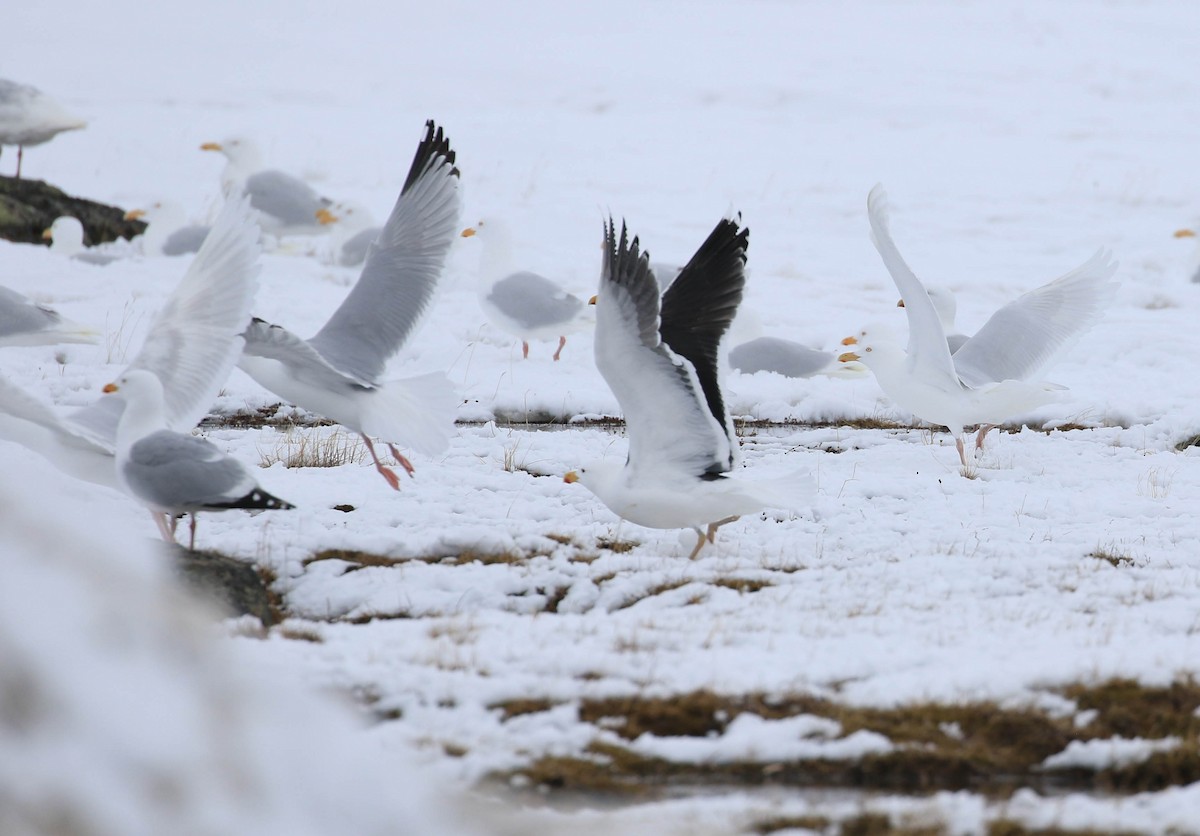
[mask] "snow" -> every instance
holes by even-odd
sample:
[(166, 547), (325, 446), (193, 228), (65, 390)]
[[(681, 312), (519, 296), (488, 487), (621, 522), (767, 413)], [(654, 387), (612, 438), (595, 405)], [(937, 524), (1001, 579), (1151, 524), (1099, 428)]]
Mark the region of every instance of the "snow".
[(1063, 751), (1047, 757), (1041, 765), (1046, 769), (1086, 768), (1098, 771), (1103, 769), (1120, 768), (1146, 761), (1153, 755), (1160, 752), (1168, 752), (1177, 748), (1182, 742), (1180, 738), (1172, 736), (1156, 740), (1128, 739), (1119, 736), (1109, 739), (1096, 739), (1084, 741), (1071, 741)]
[[(1200, 10), (1184, 2), (811, 4), (685, 0), (505, 4), (235, 3), (148, 6), (122, 0), (64, 15), (43, 3), (8, 8), (0, 76), (35, 84), (90, 123), (26, 153), (23, 173), (128, 209), (168, 198), (199, 219), (217, 209), (221, 161), (197, 146), (230, 133), (254, 137), (270, 165), (304, 176), (323, 194), (387, 215), (427, 117), (439, 120), (456, 148), (465, 190), (464, 226), (487, 214), (506, 219), (523, 265), (555, 277), (578, 296), (594, 293), (602, 218), (625, 218), (656, 261), (683, 263), (722, 214), (737, 209), (751, 230), (747, 301), (763, 332), (829, 350), (867, 323), (900, 319), (896, 291), (868, 240), (865, 197), (876, 181), (889, 188), (894, 238), (917, 275), (957, 293), (959, 328), (971, 333), (1001, 304), (1076, 267), (1103, 245), (1116, 253), (1122, 287), (1107, 317), (1046, 375), (1069, 388), (1062, 400), (1019, 418), (1031, 428), (991, 435), (973, 478), (964, 478), (945, 432), (855, 429), (843, 422), (866, 417), (908, 422), (870, 378), (793, 381), (766, 373), (725, 378), (733, 414), (792, 425), (747, 430), (742, 451), (746, 479), (810, 468), (819, 486), (811, 508), (798, 516), (773, 512), (726, 526), (693, 563), (687, 537), (623, 524), (563, 473), (590, 459), (624, 455), (621, 432), (585, 425), (545, 429), (541, 422), (617, 415), (616, 402), (594, 367), (588, 333), (572, 335), (558, 363), (487, 325), (475, 297), (479, 242), (456, 242), (442, 295), (394, 373), (446, 370), (463, 396), (460, 431), (443, 457), (412, 457), (418, 473), (394, 495), (366, 463), (255, 471), (263, 488), (301, 507), (292, 513), (202, 515), (197, 542), (272, 570), (293, 620), (319, 642), (229, 628), (194, 642), (195, 668), (155, 647), (153, 626), (173, 623), (149, 519), (127, 497), (56, 474), (30, 452), (2, 442), (10, 507), (34, 512), (31, 526), (4, 530), (14, 554), (67, 554), (85, 538), (93, 581), (73, 581), (51, 561), (0, 561), (11, 610), (0, 636), (63, 695), (41, 746), (2, 747), (4, 786), (57, 787), (97, 816), (96, 832), (131, 832), (132, 781), (113, 760), (114, 741), (215, 797), (220, 826), (252, 814), (302, 833), (304, 817), (355, 809), (365, 832), (397, 811), (413, 769), (453, 789), (547, 754), (578, 754), (602, 732), (578, 718), (574, 701), (603, 696), (804, 692), (865, 706), (982, 698), (1076, 714), (1056, 687), (1120, 676), (1160, 685), (1198, 672), (1200, 620), (1199, 450), (1175, 446), (1199, 431), (1197, 245), (1171, 233), (1196, 222), (1200, 179), (1194, 53)], [(1120, 798), (1019, 794), (1000, 805), (961, 793), (851, 800), (732, 793), (587, 812), (528, 812), (553, 831), (594, 825), (604, 832), (736, 832), (764, 811), (847, 815), (866, 807), (976, 833), (1001, 813), (1035, 827), (1194, 828), (1200, 801), (1196, 786)], [(64, 410), (93, 401), (131, 354), (191, 257), (152, 257), (120, 244), (121, 261), (100, 269), (34, 247), (0, 242), (5, 284), (107, 333), (102, 345), (5, 349), (0, 374)], [(294, 238), (265, 256), (257, 314), (307, 337), (320, 326), (358, 274), (332, 263), (329, 240)], [(202, 706), (243, 700), (230, 733), (265, 790), (262, 812), (220, 794)], [(286, 454), (296, 438), (349, 444), (327, 428), (205, 430), (204, 435), (249, 465)], [(97, 655), (84, 614), (127, 575), (142, 604), (123, 603), (133, 657)], [(298, 681), (315, 690), (367, 694), (399, 719), (361, 729), (329, 709), (287, 708)], [(723, 738), (683, 741), (701, 757), (737, 756), (769, 741), (791, 753), (807, 739), (735, 726)], [(254, 410), (277, 402), (238, 371), (214, 411)], [(147, 708), (121, 698), (130, 675), (170, 735), (148, 735), (138, 721)], [(494, 704), (514, 698), (550, 699), (553, 709), (504, 721)], [(362, 569), (349, 557), (312, 560), (325, 549), (388, 557)], [(384, 760), (403, 781), (361, 778)], [(759, 591), (739, 591), (719, 581), (754, 581)], [(54, 777), (69, 762), (78, 785)], [(357, 762), (354, 784), (336, 769)]]

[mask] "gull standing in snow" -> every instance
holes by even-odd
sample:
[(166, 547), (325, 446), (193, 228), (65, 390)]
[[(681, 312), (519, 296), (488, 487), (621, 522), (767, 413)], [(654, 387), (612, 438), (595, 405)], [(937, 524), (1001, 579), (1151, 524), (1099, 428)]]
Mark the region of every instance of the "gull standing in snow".
[(89, 251), (84, 244), (84, 227), (79, 220), (71, 216), (61, 216), (53, 221), (50, 227), (43, 231), (42, 238), (50, 241), (50, 252), (75, 259), (82, 262), (99, 266), (103, 266), (118, 260), (117, 256)]
[[(208, 411), (241, 352), (243, 343), (240, 333), (245, 327), (256, 291), (259, 266), (259, 232), (246, 199), (228, 201), (206, 241), (151, 326), (140, 350), (123, 373), (141, 369), (155, 374), (164, 390), (166, 428), (182, 432), (190, 431)], [(61, 417), (44, 403), (0, 378), (0, 437), (24, 444), (72, 476), (119, 489), (114, 466), (118, 425), (125, 403), (119, 398), (104, 398)]]
[(62, 317), (57, 311), (35, 303), (23, 295), (6, 287), (0, 286), (0, 346), (24, 346), (53, 345), (65, 343), (98, 343), (99, 334), (96, 330)]
[(866, 373), (865, 368), (855, 363), (840, 363), (838, 353), (814, 349), (793, 341), (774, 337), (760, 337), (736, 346), (729, 353), (730, 366), (745, 375), (763, 371), (771, 372), (795, 379), (806, 379), (822, 374), (834, 377), (855, 377)]
[(23, 147), (41, 144), (48, 141), (61, 132), (85, 128), (87, 122), (66, 111), (63, 107), (35, 87), (0, 78), (0, 148), (5, 145), (17, 145), (17, 164), (15, 178), (20, 180)]
[(529, 271), (511, 271), (511, 237), (503, 223), (495, 219), (486, 219), (462, 231), (462, 237), (478, 236), (483, 242), (481, 257), (479, 300), (485, 315), (496, 327), (522, 340), (523, 358), (528, 359), (530, 340), (551, 340), (556, 337), (560, 341), (552, 359), (558, 362), (568, 334), (588, 326), (591, 321), (584, 301), (566, 291), (549, 278)]
[(167, 429), (163, 385), (156, 374), (135, 368), (102, 389), (107, 394), (116, 393), (126, 403), (117, 428), (115, 459), (117, 478), (122, 488), (149, 508), (165, 541), (174, 543), (178, 515), (190, 514), (190, 551), (195, 549), (196, 514), (201, 511), (220, 511), (234, 509), (291, 509), (295, 507), (263, 490), (240, 462), (224, 453), (210, 441)]
[(246, 138), (231, 138), (220, 142), (206, 142), (200, 146), (201, 150), (218, 152), (224, 155), (227, 161), (221, 176), (223, 189), (227, 197), (242, 193), (250, 197), (252, 207), (258, 211), (260, 224), (264, 232), (275, 235), (306, 235), (326, 233), (338, 219), (332, 210), (333, 201), (320, 195), (302, 180), (279, 170), (264, 168), (260, 152), (256, 144)]
[(873, 372), (882, 389), (894, 402), (926, 421), (947, 426), (955, 438), (961, 462), (968, 466), (963, 437), (965, 425), (982, 424), (974, 449), (980, 449), (987, 431), (1010, 417), (1052, 401), (1062, 387), (1033, 379), (1102, 318), (1119, 285), (1111, 279), (1118, 266), (1103, 249), (1086, 263), (1058, 279), (1024, 295), (997, 311), (972, 338), (951, 355), (944, 328), (929, 293), (904, 261), (889, 233), (887, 195), (878, 184), (867, 198), (873, 242), (901, 294), (909, 326), (908, 349), (868, 330), (843, 342), (857, 346), (840, 357), (844, 361), (861, 361)]
[(182, 207), (173, 202), (164, 200), (151, 204), (145, 209), (134, 209), (127, 212), (124, 217), (126, 221), (135, 220), (144, 220), (148, 226), (139, 238), (144, 254), (153, 255), (175, 256), (197, 252), (210, 231), (211, 226), (189, 223)]
[(618, 516), (649, 528), (690, 528), (699, 536), (689, 558), (694, 558), (721, 526), (766, 507), (793, 507), (802, 492), (806, 496), (812, 491), (808, 473), (787, 479), (754, 482), (731, 478), (738, 444), (719, 384), (718, 355), (720, 341), (732, 322), (743, 295), (748, 229), (739, 229), (739, 221), (722, 219), (660, 300), (658, 285), (636, 237), (630, 243), (623, 224), (619, 240), (612, 222), (605, 225), (606, 245), (598, 298), (595, 343), (596, 365), (617, 398), (625, 420), (630, 445), (626, 462), (598, 461), (566, 474), (565, 482), (581, 482)]
[(429, 121), (396, 205), (368, 255), (359, 279), (345, 300), (316, 335), (305, 341), (283, 328), (255, 318), (245, 332), (246, 345), (240, 366), (265, 388), (292, 403), (336, 421), (361, 434), (379, 472), (393, 489), (399, 490), (399, 477), (379, 460), (370, 436), (382, 438), (397, 461), (411, 476), (414, 467), (393, 445), (398, 442), (430, 455), (446, 449), (452, 429), (455, 400), (452, 385), (442, 372), (392, 381), (380, 381), (387, 363), (414, 333), (424, 312), (430, 307), (454, 236), (460, 211), (459, 172), (455, 165), (455, 154), (441, 128)]

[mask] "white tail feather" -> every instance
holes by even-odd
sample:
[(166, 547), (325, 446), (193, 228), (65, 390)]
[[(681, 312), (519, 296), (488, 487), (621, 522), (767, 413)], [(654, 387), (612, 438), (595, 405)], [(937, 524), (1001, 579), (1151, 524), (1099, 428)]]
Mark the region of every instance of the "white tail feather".
[(453, 433), (454, 416), (458, 399), (453, 385), (444, 373), (436, 372), (415, 377), (387, 381), (367, 400), (368, 404), (362, 423), (362, 431), (383, 441), (409, 448), (426, 455), (435, 455), (445, 450)]

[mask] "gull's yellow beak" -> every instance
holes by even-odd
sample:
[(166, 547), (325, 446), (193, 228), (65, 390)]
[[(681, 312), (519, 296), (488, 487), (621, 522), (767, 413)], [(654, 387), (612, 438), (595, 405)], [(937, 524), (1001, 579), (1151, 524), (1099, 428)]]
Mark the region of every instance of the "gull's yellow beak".
[(125, 213), (124, 220), (129, 221), (140, 219), (145, 216), (146, 212), (140, 209), (133, 209)]
[(53, 234), (51, 228), (46, 228), (41, 234), (41, 239), (48, 241), (53, 241)]
[(844, 363), (854, 361), (858, 361), (862, 358), (857, 353), (853, 352), (847, 352), (842, 354), (838, 358), (839, 362)]
[(337, 222), (339, 218), (331, 212), (323, 207), (315, 211), (315, 216), (319, 224), (324, 225), (329, 225)]
[(563, 481), (568, 484), (577, 482), (580, 479), (576, 471), (570, 471), (565, 474)]
[(1186, 238), (1197, 237), (1197, 233), (1190, 229), (1180, 229), (1173, 233), (1175, 238)]
[(473, 227), (469, 227), (460, 232), (460, 237), (467, 238), (475, 236), (477, 234), (477, 230)]
[(845, 346), (856, 345), (857, 343), (857, 338), (853, 336), (849, 336), (841, 340), (841, 345)]
[(897, 303), (897, 307), (903, 308), (905, 307), (905, 303), (903, 299), (900, 299)]
[(598, 295), (593, 295), (589, 300), (588, 304), (591, 305), (597, 305)]
[(106, 394), (110, 394), (114, 392), (117, 392), (119, 388), (116, 383), (111, 382), (102, 387), (102, 392)]
[(218, 142), (204, 142), (199, 148), (203, 151), (222, 151), (223, 149), (222, 145)]

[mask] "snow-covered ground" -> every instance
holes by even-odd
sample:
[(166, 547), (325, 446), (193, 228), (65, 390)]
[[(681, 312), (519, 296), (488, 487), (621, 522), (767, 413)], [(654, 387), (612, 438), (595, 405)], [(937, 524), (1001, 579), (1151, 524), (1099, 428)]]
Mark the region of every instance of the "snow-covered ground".
[[(169, 198), (203, 220), (216, 210), (222, 161), (197, 146), (237, 133), (257, 139), (273, 165), (304, 176), (326, 195), (363, 204), (382, 221), (397, 195), (425, 118), (443, 123), (458, 153), (469, 223), (489, 214), (507, 219), (524, 263), (585, 296), (595, 291), (602, 218), (625, 218), (656, 261), (682, 263), (727, 210), (739, 210), (751, 231), (744, 335), (775, 334), (829, 349), (868, 322), (902, 321), (895, 289), (867, 238), (866, 192), (881, 180), (892, 198), (892, 232), (916, 273), (958, 293), (960, 327), (970, 332), (1006, 301), (1079, 265), (1101, 246), (1115, 251), (1122, 287), (1107, 318), (1047, 374), (1070, 392), (1021, 420), (1039, 430), (991, 434), (974, 479), (961, 476), (951, 439), (942, 431), (850, 429), (836, 422), (866, 417), (908, 422), (870, 379), (800, 381), (728, 374), (725, 389), (734, 415), (801, 425), (748, 432), (742, 450), (747, 476), (811, 468), (819, 489), (810, 511), (741, 519), (691, 563), (687, 538), (622, 524), (581, 486), (563, 484), (562, 473), (595, 456), (623, 456), (624, 438), (600, 427), (541, 432), (518, 419), (616, 416), (617, 405), (593, 364), (589, 334), (572, 335), (557, 364), (543, 342), (522, 362), (519, 342), (486, 324), (475, 297), (479, 242), (457, 242), (441, 298), (395, 374), (446, 368), (463, 395), (460, 433), (441, 459), (414, 458), (418, 473), (395, 495), (368, 465), (257, 470), (262, 486), (302, 507), (300, 512), (203, 516), (198, 543), (273, 570), (294, 628), (258, 638), (241, 623), (221, 633), (225, 663), (370, 697), (373, 708), (402, 718), (338, 736), (339, 745), (389, 753), (459, 787), (547, 754), (579, 754), (601, 731), (579, 719), (571, 702), (588, 697), (690, 693), (811, 693), (862, 706), (968, 699), (1064, 707), (1054, 688), (1120, 676), (1159, 685), (1200, 672), (1200, 452), (1175, 446), (1199, 431), (1200, 285), (1190, 283), (1200, 252), (1171, 233), (1200, 221), (1196, 57), (1200, 9), (1190, 2), (821, 4), (764, 2), (330, 4), (213, 2), (151, 5), (120, 1), (96, 6), (25, 3), (6, 10), (0, 76), (36, 84), (91, 124), (26, 152), (23, 172), (77, 194), (130, 208)], [(0, 242), (1, 282), (106, 330), (104, 345), (3, 350), (0, 374), (62, 408), (91, 402), (121, 367), (188, 263), (113, 246), (130, 257), (104, 268), (57, 258), (42, 248)], [(602, 811), (536, 814), (551, 829), (592, 824), (608, 832), (736, 832), (759, 810), (842, 815), (864, 801), (728, 794)], [(135, 544), (156, 534), (144, 511), (126, 497), (49, 472), (36, 455), (4, 442), (5, 486), (31, 504), (53, 508), (65, 539), (87, 530)], [(329, 262), (329, 241), (296, 238), (265, 257), (257, 314), (307, 336), (318, 328), (358, 274)], [(846, 735), (803, 718), (730, 724), (723, 740), (639, 740), (643, 752), (679, 758), (840, 758), (889, 746), (876, 735)], [(1200, 817), (1200, 787), (1122, 798), (1014, 796), (1003, 813), (1032, 827), (1194, 828)], [(337, 428), (206, 431), (207, 437), (250, 464), (285, 457), (307, 432), (336, 452), (347, 440)], [(977, 796), (944, 793), (924, 799), (876, 798), (873, 809), (979, 832), (991, 809)], [(253, 410), (278, 400), (235, 371), (215, 411)], [(1069, 751), (1067, 760), (1138, 759), (1137, 740)], [(504, 722), (494, 703), (534, 697), (562, 705)], [(115, 670), (71, 667), (71, 689), (106, 691)], [(361, 551), (395, 559), (359, 569), (323, 550)], [(753, 593), (714, 584), (731, 578), (763, 582)], [(36, 620), (11, 618), (4, 629), (32, 630)]]

